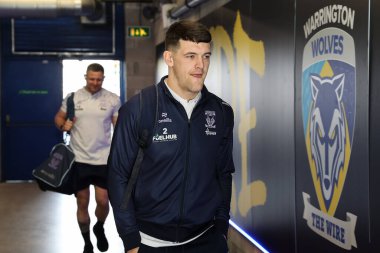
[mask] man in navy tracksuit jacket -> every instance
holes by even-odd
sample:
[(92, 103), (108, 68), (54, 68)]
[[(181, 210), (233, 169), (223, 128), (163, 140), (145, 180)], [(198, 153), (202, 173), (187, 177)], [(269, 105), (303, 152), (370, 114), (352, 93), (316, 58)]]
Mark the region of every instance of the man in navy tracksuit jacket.
[[(227, 235), (231, 196), (232, 174), (234, 170), (232, 155), (233, 133), (233, 111), (229, 105), (207, 90), (203, 83), (209, 66), (211, 51), (211, 36), (206, 27), (199, 23), (183, 20), (172, 25), (167, 32), (165, 41), (166, 49), (163, 56), (168, 67), (169, 75), (162, 78), (157, 85), (158, 108), (156, 104), (156, 86), (151, 86), (142, 91), (146, 94), (141, 107), (139, 96), (134, 96), (120, 109), (118, 121), (115, 128), (108, 164), (109, 168), (108, 184), (110, 199), (118, 232), (128, 253), (182, 252), (191, 253), (228, 252), (226, 239)], [(148, 146), (144, 149), (144, 157), (131, 198), (126, 209), (121, 208), (124, 192), (128, 184), (139, 147), (138, 140), (143, 127), (149, 130)]]

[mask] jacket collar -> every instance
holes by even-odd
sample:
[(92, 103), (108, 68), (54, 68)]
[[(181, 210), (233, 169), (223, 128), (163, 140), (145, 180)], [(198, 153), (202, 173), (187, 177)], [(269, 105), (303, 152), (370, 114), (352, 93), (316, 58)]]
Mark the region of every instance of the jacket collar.
[[(166, 76), (163, 76), (158, 84), (157, 84), (159, 88), (161, 88), (163, 90), (164, 94), (168, 96), (172, 99), (174, 99), (174, 98), (171, 93), (166, 86), (165, 82), (164, 81), (167, 77), (168, 79), (168, 75), (164, 75)], [(201, 91), (202, 96), (201, 97), (200, 102), (199, 100), (198, 104), (202, 102), (207, 99), (208, 99), (209, 95), (209, 92), (205, 85), (204, 85)]]

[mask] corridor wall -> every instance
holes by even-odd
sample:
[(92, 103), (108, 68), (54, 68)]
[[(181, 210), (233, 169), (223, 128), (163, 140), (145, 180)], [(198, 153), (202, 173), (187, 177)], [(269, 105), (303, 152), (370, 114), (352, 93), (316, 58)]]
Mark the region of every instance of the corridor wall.
[(380, 235), (380, 224), (377, 215), (380, 205), (377, 199), (380, 159), (378, 155), (380, 139), (375, 133), (380, 126), (379, 108), (380, 104), (376, 99), (380, 89), (375, 83), (379, 80), (378, 61), (378, 20), (369, 14), (380, 11), (379, 1), (361, 1), (265, 0), (233, 0), (201, 19), (210, 29), (213, 36), (213, 48), (211, 66), (205, 83), (207, 87), (230, 103), (235, 112), (234, 155), (236, 170), (234, 175), (231, 211), (231, 220), (264, 246), (270, 252), (289, 253), (338, 252), (374, 252), (379, 249), (374, 238)]
[(295, 84), (296, 176), (296, 235), (298, 252), (370, 252), (370, 219), (372, 214), (369, 208), (369, 120), (369, 110), (368, 47), (369, 1), (322, 1), (317, 3), (312, 1), (297, 1), (296, 5), (295, 50)]
[(213, 48), (211, 64), (206, 86), (230, 103), (235, 112), (234, 159), (236, 170), (233, 181), (233, 189), (231, 209), (231, 220), (264, 246), (269, 252), (295, 252), (295, 204), (294, 187), (295, 183), (294, 150), (294, 42), (293, 34), (294, 18), (293, 1), (233, 1), (201, 20), (208, 25), (213, 36)]

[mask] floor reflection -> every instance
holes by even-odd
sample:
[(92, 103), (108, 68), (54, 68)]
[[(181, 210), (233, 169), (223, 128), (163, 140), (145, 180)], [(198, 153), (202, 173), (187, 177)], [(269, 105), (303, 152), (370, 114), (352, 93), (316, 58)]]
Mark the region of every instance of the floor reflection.
[[(51, 192), (44, 192), (40, 191), (35, 183), (0, 183), (0, 253), (69, 253), (82, 252), (84, 244), (76, 220), (76, 204), (74, 196), (69, 196)], [(107, 252), (118, 253), (123, 253), (123, 248), (122, 243), (117, 233), (111, 209), (110, 213), (105, 224), (105, 230), (110, 246)], [(91, 193), (90, 211), (91, 217), (91, 228), (96, 223), (96, 218), (94, 214), (95, 206), (94, 192), (92, 188)], [(94, 253), (100, 252), (96, 248), (96, 238), (92, 232), (91, 237), (94, 247)]]

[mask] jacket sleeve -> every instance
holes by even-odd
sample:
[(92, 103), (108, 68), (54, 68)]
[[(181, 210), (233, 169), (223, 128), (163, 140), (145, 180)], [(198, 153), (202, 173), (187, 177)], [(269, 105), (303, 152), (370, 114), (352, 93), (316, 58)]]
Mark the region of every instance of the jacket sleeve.
[(232, 187), (232, 174), (235, 170), (232, 151), (233, 151), (233, 137), (234, 117), (232, 108), (229, 105), (223, 104), (224, 108), (225, 118), (225, 125), (222, 142), (219, 148), (219, 150), (217, 166), (219, 181), (223, 197), (223, 201), (217, 210), (215, 216), (215, 225), (216, 229), (227, 237), (227, 234), (229, 225), (231, 197)]
[(117, 230), (124, 244), (125, 250), (128, 250), (139, 246), (141, 240), (138, 227), (135, 216), (133, 198), (130, 198), (127, 209), (123, 210), (120, 207), (123, 201), (123, 195), (129, 180), (134, 162), (138, 151), (137, 138), (137, 132), (136, 122), (138, 107), (137, 99), (132, 99), (125, 104), (120, 109), (118, 119), (114, 130), (110, 152), (108, 159), (108, 190), (110, 202), (113, 210)]

